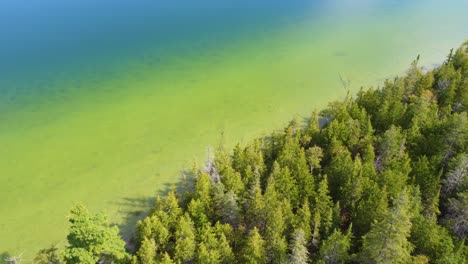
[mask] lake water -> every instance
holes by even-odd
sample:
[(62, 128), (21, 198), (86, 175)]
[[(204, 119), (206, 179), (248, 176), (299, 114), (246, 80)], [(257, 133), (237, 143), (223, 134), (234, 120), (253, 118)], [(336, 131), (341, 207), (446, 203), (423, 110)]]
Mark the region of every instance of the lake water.
[(178, 179), (181, 170), (189, 167), (194, 160), (203, 161), (207, 146), (217, 146), (222, 139), (229, 147), (235, 142), (244, 142), (278, 128), (294, 117), (306, 117), (312, 110), (321, 108), (330, 100), (343, 98), (348, 88), (353, 93), (362, 86), (374, 85), (403, 72), (414, 58), (420, 53), (422, 64), (429, 67), (443, 60), (451, 47), (455, 48), (468, 38), (468, 1), (458, 0), (441, 1), (429, 0), (299, 0), (295, 1), (261, 0), (190, 1), (186, 0), (100, 0), (61, 1), (57, 0), (1, 0), (0, 8), (0, 254), (4, 251), (17, 255), (21, 253), (30, 261), (36, 250), (54, 243), (65, 246), (66, 216), (71, 205), (82, 202), (92, 209), (106, 211), (113, 223), (121, 224), (136, 217), (149, 199)]

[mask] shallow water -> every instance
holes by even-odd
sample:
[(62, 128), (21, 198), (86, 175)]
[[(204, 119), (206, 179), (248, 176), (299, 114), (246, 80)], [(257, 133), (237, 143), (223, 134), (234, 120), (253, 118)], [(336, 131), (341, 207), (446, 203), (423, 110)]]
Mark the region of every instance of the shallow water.
[[(92, 209), (105, 211), (114, 223), (123, 223), (127, 217), (133, 218), (151, 196), (178, 179), (181, 170), (190, 166), (194, 159), (203, 161), (206, 147), (217, 145), (222, 137), (228, 146), (237, 141), (244, 142), (282, 126), (292, 117), (304, 117), (330, 100), (344, 97), (347, 90), (356, 91), (362, 85), (374, 85), (403, 72), (412, 60), (420, 53), (422, 64), (429, 66), (442, 61), (450, 48), (456, 47), (468, 37), (467, 1), (458, 0), (378, 1), (367, 0), (281, 1), (262, 0), (196, 1), (180, 0), (168, 1), (130, 0), (111, 1), (5, 0), (0, 3), (0, 186), (0, 250), (31, 257), (37, 249), (53, 243), (65, 244), (67, 210), (76, 202), (83, 202)], [(344, 88), (341, 78), (351, 85)]]

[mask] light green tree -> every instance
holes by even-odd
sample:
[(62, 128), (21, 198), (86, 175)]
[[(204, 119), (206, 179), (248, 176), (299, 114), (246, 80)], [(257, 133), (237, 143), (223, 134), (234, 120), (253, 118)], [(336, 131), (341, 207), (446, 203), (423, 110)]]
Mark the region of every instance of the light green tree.
[(265, 248), (265, 242), (255, 226), (249, 233), (246, 244), (244, 248), (242, 258), (244, 263), (258, 264), (262, 264), (267, 263)]
[(156, 251), (157, 249), (155, 241), (152, 239), (144, 238), (142, 242), (141, 241), (141, 246), (137, 252), (138, 260), (139, 258), (140, 263), (151, 264), (157, 263), (155, 261), (156, 255)]
[(110, 225), (106, 217), (102, 214), (91, 214), (83, 205), (77, 205), (71, 209), (69, 217), (70, 229), (67, 237), (68, 245), (65, 250), (64, 255), (65, 262), (72, 264), (77, 263), (94, 264), (101, 260), (101, 263), (122, 262), (128, 259), (129, 257), (125, 250), (125, 243), (120, 237), (118, 227)]
[(174, 260), (181, 263), (185, 263), (191, 261), (194, 257), (196, 246), (196, 240), (195, 242), (196, 235), (196, 231), (193, 222), (190, 218), (188, 214), (186, 214), (180, 218), (177, 229), (175, 235), (175, 247)]

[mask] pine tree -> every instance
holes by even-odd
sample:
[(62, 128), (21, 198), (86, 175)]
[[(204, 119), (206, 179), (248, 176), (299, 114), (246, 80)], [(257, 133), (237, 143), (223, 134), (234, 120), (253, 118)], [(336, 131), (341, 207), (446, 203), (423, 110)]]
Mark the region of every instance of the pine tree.
[(203, 210), (207, 216), (211, 216), (212, 202), (212, 184), (209, 175), (202, 173), (199, 177), (196, 183), (194, 197), (194, 199), (197, 199), (201, 204), (201, 206), (205, 209)]
[(370, 181), (363, 191), (363, 195), (361, 200), (358, 204), (356, 210), (353, 214), (352, 219), (354, 231), (358, 240), (371, 229), (371, 225), (375, 222), (380, 222), (384, 220), (388, 213), (388, 198), (386, 188), (380, 189), (376, 183)]
[(164, 252), (160, 257), (160, 261), (157, 263), (162, 264), (174, 264), (175, 262), (171, 259), (170, 255), (166, 252)]
[(315, 205), (313, 213), (313, 233), (312, 242), (314, 246), (317, 246), (320, 238), (327, 236), (333, 223), (333, 203), (328, 191), (328, 182), (326, 174), (321, 181), (320, 181), (315, 201)]
[(153, 239), (160, 249), (165, 249), (171, 237), (170, 229), (169, 231), (168, 227), (169, 223), (168, 222), (168, 215), (162, 211), (158, 211), (158, 212), (151, 215), (142, 220), (138, 221), (137, 226), (137, 236), (141, 241), (145, 238), (149, 239)]
[(257, 179), (251, 187), (249, 191), (248, 197), (246, 203), (246, 218), (248, 227), (253, 227), (255, 226), (263, 230), (265, 223), (264, 210), (265, 212), (265, 202), (262, 193), (260, 185), (260, 181), (257, 177)]
[(292, 177), (292, 176), (288, 168), (281, 168), (276, 160), (273, 164), (273, 168), (272, 173), (269, 177), (275, 179), (276, 185), (275, 185), (278, 195), (282, 198), (288, 199), (293, 205), (298, 205), (299, 194), (298, 185), (296, 179)]
[(197, 263), (202, 264), (216, 264), (220, 263), (220, 256), (218, 251), (213, 251), (211, 250), (207, 247), (205, 242), (201, 242), (198, 244), (197, 259)]
[(245, 263), (258, 264), (262, 264), (267, 263), (265, 248), (265, 242), (258, 231), (258, 230), (255, 226), (250, 232), (247, 239), (247, 242), (244, 249), (243, 254), (243, 262)]
[[(299, 200), (296, 202), (300, 203), (303, 199), (307, 199), (311, 200), (314, 196), (314, 185), (315, 187), (314, 179), (310, 173), (306, 158), (304, 149), (300, 145), (297, 138), (293, 137), (294, 138), (286, 138), (283, 146), (280, 152), (279, 156), (277, 160), (281, 168), (288, 168), (292, 176), (300, 187), (299, 192)], [(290, 201), (295, 205), (294, 202), (296, 201)]]
[(237, 202), (238, 199), (234, 192), (235, 191), (229, 190), (224, 196), (222, 201), (222, 205), (220, 210), (222, 222), (227, 223), (234, 227), (237, 227), (240, 222), (241, 215), (240, 214), (240, 209)]
[(269, 242), (265, 246), (267, 257), (269, 263), (283, 263), (286, 259), (287, 242), (284, 235), (285, 225), (282, 210), (278, 205), (270, 215), (268, 219), (267, 224), (265, 230), (265, 240)]
[(341, 264), (346, 263), (349, 259), (349, 252), (351, 244), (351, 231), (352, 227), (351, 225), (345, 235), (340, 232), (340, 231), (335, 229), (333, 233), (324, 241), (320, 249), (319, 254), (319, 263), (330, 264)]
[(196, 231), (193, 223), (188, 214), (186, 214), (180, 218), (178, 225), (175, 235), (175, 249), (174, 260), (178, 262), (183, 263), (190, 262), (194, 258), (194, 254), (196, 246), (196, 240), (195, 242), (196, 235)]
[(209, 224), (210, 220), (206, 211), (207, 210), (204, 204), (201, 200), (197, 199), (192, 199), (189, 204), (188, 209), (187, 211), (194, 222), (196, 227), (199, 228)]
[(315, 172), (316, 172), (321, 169), (321, 165), (320, 163), (323, 157), (323, 150), (318, 146), (314, 146), (306, 150), (306, 155), (310, 170), (311, 175), (312, 174)]
[(413, 223), (412, 227), (410, 240), (415, 246), (414, 254), (428, 256), (432, 263), (441, 263), (453, 257), (454, 253), (454, 245), (452, 239), (445, 228), (438, 225), (435, 219), (430, 219), (426, 218), (421, 215), (417, 215), (412, 222)]
[(438, 207), (440, 184), (440, 174), (430, 163), (426, 156), (422, 156), (417, 160), (413, 162), (413, 166), (412, 174), (421, 191), (422, 197), (423, 215), (428, 218), (432, 218), (435, 219), (436, 215), (440, 213)]
[(157, 248), (154, 240), (146, 238), (145, 237), (141, 243), (141, 248), (137, 251), (137, 255), (140, 262), (141, 263), (149, 264), (153, 264), (155, 263), (156, 253)]
[(346, 209), (346, 214), (351, 214), (355, 210), (356, 204), (361, 198), (363, 190), (364, 181), (362, 163), (359, 155), (355, 158), (352, 173), (348, 173), (348, 174), (343, 180), (344, 182), (340, 189), (341, 197), (344, 197), (341, 201), (342, 206)]
[(380, 186), (386, 186), (389, 196), (393, 198), (397, 196), (399, 192), (403, 189), (408, 179), (408, 175), (411, 169), (410, 164), (410, 160), (405, 150), (405, 144), (406, 140), (400, 128), (393, 126), (391, 126), (384, 134), (379, 146), (379, 155), (376, 160), (376, 165), (377, 171), (381, 174), (378, 178)]
[(294, 234), (293, 240), (291, 246), (291, 250), (290, 263), (293, 264), (304, 264), (308, 263), (309, 257), (309, 253), (306, 246), (307, 242), (304, 237), (304, 232), (300, 229), (298, 229)]
[(410, 254), (412, 250), (412, 244), (406, 239), (410, 236), (411, 224), (410, 219), (411, 215), (410, 208), (410, 200), (407, 191), (403, 191), (396, 198), (394, 206), (383, 221), (378, 222), (372, 225), (370, 232), (363, 237), (363, 245), (361, 257), (361, 261), (364, 263), (409, 263), (411, 258)]
[(296, 215), (295, 228), (295, 229), (299, 229), (303, 230), (305, 240), (308, 241), (311, 239), (312, 235), (312, 229), (311, 225), (312, 221), (312, 214), (310, 210), (310, 208), (308, 200), (305, 200), (303, 204), (298, 210)]
[(345, 202), (349, 199), (343, 191), (345, 190), (345, 184), (350, 181), (351, 176), (354, 169), (354, 163), (351, 157), (351, 153), (344, 147), (340, 147), (337, 154), (331, 158), (332, 160), (325, 170), (327, 174), (330, 193), (331, 196), (340, 201)]

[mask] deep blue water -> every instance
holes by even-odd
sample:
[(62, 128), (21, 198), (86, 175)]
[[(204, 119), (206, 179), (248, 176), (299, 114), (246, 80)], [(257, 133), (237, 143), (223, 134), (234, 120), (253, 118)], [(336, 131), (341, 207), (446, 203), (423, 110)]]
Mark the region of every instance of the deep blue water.
[[(256, 31), (271, 30), (286, 22), (289, 16), (297, 17), (309, 1), (297, 1), (292, 5), (284, 1), (232, 1), (190, 1), (186, 0), (164, 1), (134, 0), (135, 1), (112, 0), (93, 1), (89, 0), (75, 1), (44, 0), (40, 1), (2, 0), (0, 6), (0, 78), (3, 82), (8, 81), (10, 88), (26, 86), (35, 87), (30, 83), (45, 81), (67, 71), (97, 70), (117, 64), (131, 58), (138, 58), (145, 55), (145, 51), (158, 51), (161, 57), (174, 52), (184, 52), (188, 50), (218, 47), (224, 43), (234, 41), (240, 36), (245, 36)], [(9, 88), (1, 85), (2, 91)]]

